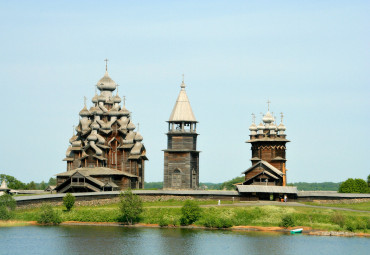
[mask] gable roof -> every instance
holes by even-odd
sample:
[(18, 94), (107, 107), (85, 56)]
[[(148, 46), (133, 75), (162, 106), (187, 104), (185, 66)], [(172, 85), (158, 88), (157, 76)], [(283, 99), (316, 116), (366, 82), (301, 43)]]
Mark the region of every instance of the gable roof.
[(275, 167), (267, 162), (263, 160), (260, 161), (249, 168), (243, 172), (241, 173), (244, 174), (252, 170), (258, 166), (262, 166), (263, 165), (274, 172), (280, 176), (284, 175), (283, 174), (280, 170)]
[(68, 176), (68, 177), (73, 175), (77, 172), (83, 175), (84, 176), (88, 176), (107, 175), (119, 175), (131, 177), (136, 177), (138, 176), (129, 173), (113, 169), (104, 167), (97, 167), (95, 168), (78, 168), (74, 170), (69, 171), (57, 174), (56, 176)]
[(253, 179), (262, 174), (266, 174), (275, 179), (279, 179), (280, 178), (272, 174), (267, 171), (263, 171), (250, 178), (244, 181), (243, 184)]
[(176, 102), (169, 119), (170, 122), (175, 122), (177, 121), (182, 122), (180, 121), (196, 122), (196, 119), (194, 115), (188, 98), (185, 89), (185, 85), (183, 82), (181, 85), (181, 89)]

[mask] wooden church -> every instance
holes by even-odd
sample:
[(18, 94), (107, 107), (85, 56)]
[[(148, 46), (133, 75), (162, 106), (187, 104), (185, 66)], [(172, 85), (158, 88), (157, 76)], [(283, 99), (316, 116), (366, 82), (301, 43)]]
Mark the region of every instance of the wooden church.
[(269, 104), (268, 100), (268, 110), (257, 127), (255, 123), (255, 117), (253, 113), (253, 122), (250, 127), (250, 139), (246, 142), (251, 144), (252, 156), (251, 160), (252, 166), (243, 172), (245, 179), (242, 185), (238, 185), (237, 188), (239, 192), (255, 196), (255, 198), (270, 198), (270, 194), (275, 199), (282, 197), (288, 194), (291, 196), (297, 193), (296, 188), (286, 186), (287, 182), (286, 173), (287, 173), (286, 164), (286, 144), (291, 141), (286, 139), (285, 129), (287, 129), (283, 123), (283, 115), (281, 112), (281, 121), (279, 125), (275, 125), (275, 117), (270, 113)]
[(139, 132), (135, 131), (136, 127), (132, 121), (130, 112), (125, 107), (125, 103), (121, 104), (121, 99), (118, 93), (117, 85), (110, 77), (108, 73), (106, 63), (106, 70), (104, 75), (96, 85), (100, 92), (98, 95), (96, 91), (92, 100), (93, 106), (88, 110), (86, 102), (83, 108), (79, 113), (80, 119), (72, 137), (68, 140), (70, 144), (66, 153), (66, 172), (57, 174), (57, 185), (55, 189), (58, 192), (94, 192), (120, 190), (130, 188), (144, 188), (144, 184), (146, 152), (145, 146), (142, 142), (143, 138)]
[(167, 147), (164, 151), (164, 176), (163, 189), (199, 189), (199, 151), (197, 151), (197, 138), (198, 134), (196, 131), (197, 122), (192, 110), (185, 88), (186, 86), (183, 79), (181, 86), (181, 89), (174, 107), (168, 121)]

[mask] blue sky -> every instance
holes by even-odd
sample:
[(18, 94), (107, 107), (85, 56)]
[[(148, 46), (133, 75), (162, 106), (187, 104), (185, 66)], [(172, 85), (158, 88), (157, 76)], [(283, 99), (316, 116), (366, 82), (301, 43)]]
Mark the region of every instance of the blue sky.
[(245, 143), (248, 138), (252, 112), (260, 119), (260, 113), (267, 110), (266, 100), (271, 99), (271, 110), (277, 114), (284, 111), (287, 137), (292, 142), (287, 145), (288, 182), (305, 181), (309, 182), (342, 181), (349, 177), (365, 179), (370, 172), (366, 162), (369, 156), (370, 94), (369, 82), (370, 6), (369, 1), (103, 1), (13, 1), (0, 1), (1, 58), (0, 63), (2, 100), (0, 134), (0, 173), (12, 175), (25, 182), (47, 180), (56, 173), (65, 171), (64, 157), (72, 131), (72, 126), (78, 124), (78, 112), (83, 108), (83, 96), (88, 97), (90, 106), (96, 82), (104, 75), (104, 59), (109, 58), (109, 74), (120, 86), (120, 94), (127, 97), (126, 107), (131, 111), (135, 123), (139, 122), (149, 159), (146, 165), (146, 181), (163, 181), (163, 151), (166, 146), (166, 124), (180, 89), (181, 76), (184, 72), (188, 95), (198, 123), (198, 149), (202, 151), (200, 158), (200, 181), (221, 182), (237, 176), (250, 166), (250, 145)]

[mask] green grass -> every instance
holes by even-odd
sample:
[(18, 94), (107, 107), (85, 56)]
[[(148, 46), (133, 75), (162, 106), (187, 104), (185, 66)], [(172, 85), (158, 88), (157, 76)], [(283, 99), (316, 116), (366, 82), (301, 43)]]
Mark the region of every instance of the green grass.
[[(280, 206), (252, 206), (240, 207), (231, 205), (227, 207), (219, 207), (215, 206), (207, 207), (203, 207), (200, 219), (194, 223), (196, 225), (220, 228), (234, 226), (280, 226), (284, 216), (291, 215), (296, 226), (305, 226), (320, 230), (335, 231), (345, 231), (370, 232), (370, 214), (365, 212), (360, 212), (342, 211), (331, 209), (302, 207)], [(117, 222), (120, 216), (119, 203), (111, 203), (113, 204), (94, 206), (76, 206), (68, 213), (63, 206), (58, 206), (54, 207), (60, 214), (63, 221), (102, 222)], [(141, 215), (140, 223), (159, 224), (162, 226), (173, 225), (180, 226), (181, 208), (185, 201), (170, 200), (166, 201), (144, 202), (144, 211)], [(14, 215), (14, 220), (29, 221), (33, 221), (37, 220), (40, 208), (33, 208), (31, 209), (16, 209)], [(197, 204), (202, 205), (217, 204), (217, 201), (205, 201), (195, 200)]]
[[(161, 206), (183, 206), (185, 203), (185, 201), (170, 199), (171, 200), (162, 201), (144, 202), (144, 207)], [(192, 200), (198, 205), (216, 205), (218, 204), (218, 200)], [(222, 204), (231, 204), (234, 202), (226, 200), (225, 201), (221, 201)]]
[(309, 202), (304, 202), (304, 204), (311, 205), (328, 207), (332, 207), (345, 208), (357, 210), (370, 211), (370, 202), (351, 203), (332, 203), (328, 204), (324, 203), (323, 204), (319, 203)]
[(44, 192), (42, 193), (25, 194), (18, 194), (14, 195), (14, 197), (29, 196), (45, 195), (46, 195), (51, 193), (49, 192)]

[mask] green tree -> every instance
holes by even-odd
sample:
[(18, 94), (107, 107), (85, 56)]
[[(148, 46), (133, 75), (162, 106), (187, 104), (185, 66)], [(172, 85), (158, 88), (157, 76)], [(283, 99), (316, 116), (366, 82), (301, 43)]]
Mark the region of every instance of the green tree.
[(57, 182), (56, 183), (56, 178), (53, 178), (51, 177), (48, 182), (48, 185), (55, 186)]
[(367, 182), (369, 188), (370, 186), (370, 173), (367, 178)]
[(244, 176), (240, 177), (236, 177), (231, 180), (225, 182), (221, 184), (220, 188), (221, 190), (225, 189), (230, 190), (235, 190), (236, 188), (237, 187), (233, 184), (244, 182), (245, 178)]
[(184, 205), (181, 209), (182, 215), (180, 219), (181, 226), (182, 225), (189, 225), (193, 223), (199, 219), (201, 215), (201, 208), (195, 202), (187, 199)]
[(68, 193), (67, 192), (66, 196), (63, 197), (63, 205), (66, 207), (67, 211), (70, 211), (74, 205), (75, 201), (75, 197), (72, 194)]
[(4, 206), (10, 209), (10, 210), (14, 210), (16, 207), (16, 202), (14, 198), (9, 194), (4, 194), (0, 196), (0, 206)]
[(362, 179), (354, 179), (350, 178), (341, 184), (338, 191), (341, 193), (368, 193), (369, 191), (369, 189), (367, 183)]
[(46, 189), (47, 185), (44, 181), (42, 181), (39, 186), (39, 189), (44, 190)]
[(158, 189), (162, 189), (163, 187), (163, 182), (145, 182), (144, 185), (145, 189), (151, 189), (153, 190)]
[(8, 194), (2, 194), (4, 195), (0, 196), (0, 220), (7, 220), (11, 219), (13, 215), (12, 212), (15, 208), (16, 206), (16, 202), (12, 196)]
[(131, 189), (129, 189), (122, 193), (120, 195), (120, 203), (119, 205), (121, 213), (121, 221), (131, 225), (131, 224), (136, 223), (140, 219), (140, 215), (143, 211), (143, 205), (142, 201), (140, 197), (132, 193)]
[(32, 181), (26, 185), (26, 189), (31, 190), (35, 190), (36, 188), (36, 183), (33, 181)]
[(369, 193), (369, 189), (366, 181), (362, 179), (355, 179), (355, 187), (356, 193)]
[(57, 225), (61, 223), (62, 221), (60, 216), (58, 212), (54, 211), (53, 207), (49, 204), (43, 204), (40, 209), (39, 215), (37, 221), (38, 223), (42, 224), (51, 225), (49, 224), (56, 225)]
[(26, 188), (26, 184), (18, 180), (14, 177), (9, 175), (1, 174), (0, 175), (0, 185), (4, 179), (5, 180), (7, 184), (8, 188), (13, 189), (24, 189)]
[(298, 182), (294, 183), (288, 183), (288, 186), (296, 186), (298, 190), (311, 191), (319, 190), (320, 191), (338, 191), (339, 187), (341, 183), (328, 182), (316, 183)]

